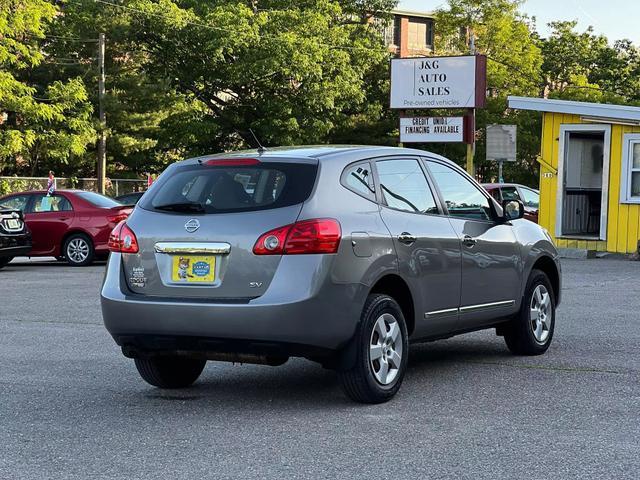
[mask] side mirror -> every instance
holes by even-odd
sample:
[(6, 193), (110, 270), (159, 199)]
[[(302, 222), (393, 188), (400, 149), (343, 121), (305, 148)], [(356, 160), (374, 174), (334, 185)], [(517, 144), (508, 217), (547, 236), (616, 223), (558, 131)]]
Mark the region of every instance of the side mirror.
[(525, 210), (523, 202), (519, 200), (505, 200), (502, 202), (503, 214), (502, 220), (505, 222), (509, 221), (524, 218)]

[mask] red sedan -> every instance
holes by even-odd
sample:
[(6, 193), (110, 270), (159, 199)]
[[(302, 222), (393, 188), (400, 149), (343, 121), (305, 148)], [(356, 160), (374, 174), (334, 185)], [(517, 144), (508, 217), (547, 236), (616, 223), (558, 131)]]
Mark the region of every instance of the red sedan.
[(108, 240), (110, 232), (121, 220), (126, 219), (132, 211), (132, 207), (126, 207), (112, 199), (96, 193), (77, 190), (58, 190), (48, 197), (46, 191), (32, 191), (13, 194), (0, 198), (0, 207), (23, 210), (25, 221), (32, 233), (33, 247), (29, 256), (54, 256), (61, 260), (66, 260), (71, 266), (82, 266), (90, 264), (96, 256), (106, 256), (108, 252)]

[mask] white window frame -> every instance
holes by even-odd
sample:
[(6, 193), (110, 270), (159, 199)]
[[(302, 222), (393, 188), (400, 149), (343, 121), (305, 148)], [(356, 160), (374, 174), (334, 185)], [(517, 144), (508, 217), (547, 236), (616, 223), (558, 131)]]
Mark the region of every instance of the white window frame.
[(640, 196), (632, 196), (631, 192), (632, 172), (640, 172), (640, 168), (633, 168), (633, 146), (636, 144), (640, 144), (640, 134), (623, 134), (623, 141), (622, 163), (621, 174), (620, 197), (620, 202), (624, 204), (640, 204)]
[(557, 200), (555, 226), (555, 233), (557, 238), (564, 238), (562, 232), (563, 204), (564, 187), (565, 153), (568, 134), (572, 132), (604, 132), (603, 158), (601, 211), (599, 240), (607, 240), (609, 181), (610, 150), (611, 142), (611, 125), (593, 124), (560, 124), (560, 130), (558, 155), (557, 190)]

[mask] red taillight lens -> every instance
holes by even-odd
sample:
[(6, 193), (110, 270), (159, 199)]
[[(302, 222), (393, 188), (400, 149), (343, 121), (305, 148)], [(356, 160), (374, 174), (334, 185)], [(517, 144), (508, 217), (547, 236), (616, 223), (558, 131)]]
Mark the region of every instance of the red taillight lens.
[(119, 214), (106, 216), (106, 218), (109, 223), (118, 223), (128, 218), (128, 215), (123, 213), (119, 213)]
[(123, 219), (112, 231), (109, 237), (108, 246), (109, 250), (113, 252), (126, 253), (138, 253), (139, 249), (137, 239), (133, 231), (129, 228)]
[(337, 252), (341, 237), (341, 228), (339, 222), (333, 219), (314, 219), (302, 221), (267, 232), (260, 237), (254, 246), (253, 251), (255, 255), (310, 254), (326, 253), (331, 254)]
[(210, 166), (228, 166), (232, 167), (237, 166), (254, 166), (260, 164), (259, 160), (252, 158), (234, 158), (230, 159), (213, 159), (205, 162), (205, 165)]

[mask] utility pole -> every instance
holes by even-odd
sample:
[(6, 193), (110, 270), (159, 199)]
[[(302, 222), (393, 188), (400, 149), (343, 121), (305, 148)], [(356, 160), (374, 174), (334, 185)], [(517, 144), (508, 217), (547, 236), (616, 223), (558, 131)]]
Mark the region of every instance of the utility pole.
[(98, 86), (99, 116), (99, 122), (100, 126), (98, 142), (97, 176), (98, 184), (98, 193), (105, 194), (106, 168), (106, 118), (104, 106), (105, 86), (105, 33), (99, 33), (98, 50), (99, 79)]
[[(474, 159), (475, 149), (475, 108), (471, 108), (468, 113), (471, 117), (472, 139), (471, 143), (467, 143), (466, 164), (466, 169), (470, 176), (475, 177)], [(476, 54), (475, 47), (475, 41), (473, 29), (472, 27), (467, 27), (469, 48), (471, 56)]]

